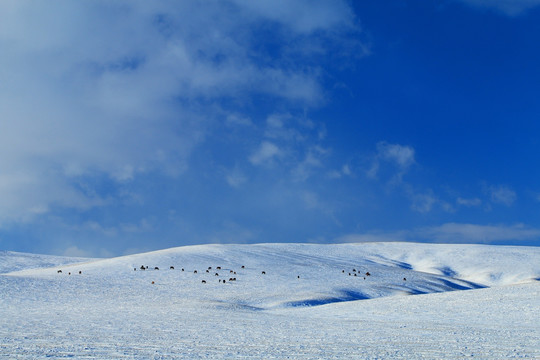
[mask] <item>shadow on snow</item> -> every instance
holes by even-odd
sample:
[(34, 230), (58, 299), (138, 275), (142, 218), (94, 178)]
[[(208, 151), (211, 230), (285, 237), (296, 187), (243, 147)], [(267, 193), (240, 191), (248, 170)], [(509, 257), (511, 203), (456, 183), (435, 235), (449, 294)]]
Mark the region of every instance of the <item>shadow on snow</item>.
[(353, 301), (370, 299), (370, 297), (360, 292), (348, 290), (341, 290), (342, 296), (338, 297), (334, 297), (314, 299), (308, 299), (296, 301), (288, 302), (284, 304), (287, 307), (305, 307), (318, 306), (333, 303)]

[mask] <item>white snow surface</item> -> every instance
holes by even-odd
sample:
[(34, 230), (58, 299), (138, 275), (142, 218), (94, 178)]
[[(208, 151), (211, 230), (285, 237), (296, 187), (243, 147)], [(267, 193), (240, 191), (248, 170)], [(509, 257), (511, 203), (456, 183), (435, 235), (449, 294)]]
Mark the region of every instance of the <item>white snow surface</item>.
[(108, 259), (80, 259), (8, 252), (0, 253), (0, 358), (19, 359), (52, 358), (103, 359), (434, 359), (471, 357), (484, 359), (523, 358), (540, 359), (540, 247), (399, 243), (205, 245), (181, 247)]
[(0, 274), (21, 270), (37, 268), (42, 268), (74, 263), (78, 263), (95, 260), (94, 259), (71, 257), (57, 256), (33, 254), (7, 251), (0, 251)]

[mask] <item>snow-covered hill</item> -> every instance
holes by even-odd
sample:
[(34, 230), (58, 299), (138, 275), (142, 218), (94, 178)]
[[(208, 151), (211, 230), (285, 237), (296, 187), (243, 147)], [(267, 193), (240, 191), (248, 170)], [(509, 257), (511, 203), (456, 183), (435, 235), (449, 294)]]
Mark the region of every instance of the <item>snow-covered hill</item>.
[(5, 251), (0, 251), (0, 274), (27, 269), (33, 269), (44, 268), (63, 265), (73, 263), (80, 263), (90, 260), (85, 258), (58, 256), (25, 253)]
[[(540, 247), (522, 247), (397, 243), (364, 243), (331, 245), (302, 244), (214, 245), (181, 247), (109, 259), (74, 259), (5, 252), (0, 253), (0, 317), (6, 320), (0, 330), (0, 355), (14, 355), (31, 358), (50, 355), (54, 357), (157, 358), (286, 358), (368, 358), (372, 357), (397, 358), (421, 354), (435, 359), (444, 355), (444, 347), (437, 341), (468, 341), (479, 346), (478, 335), (483, 335), (494, 356), (522, 354), (540, 356), (538, 315), (540, 308)], [(375, 342), (369, 337), (373, 332), (388, 344)], [(450, 348), (455, 357), (462, 349), (454, 343)], [(469, 344), (469, 353), (482, 356), (480, 347), (472, 352)], [(499, 325), (504, 326), (504, 332), (493, 331)], [(60, 337), (67, 345), (56, 345)]]

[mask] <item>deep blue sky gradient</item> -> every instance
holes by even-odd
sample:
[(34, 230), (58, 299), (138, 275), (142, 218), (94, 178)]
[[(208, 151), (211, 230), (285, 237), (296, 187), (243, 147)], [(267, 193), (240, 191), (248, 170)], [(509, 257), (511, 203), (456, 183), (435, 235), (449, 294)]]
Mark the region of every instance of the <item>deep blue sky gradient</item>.
[(0, 249), (72, 255), (110, 256), (183, 245), (206, 243), (406, 241), (540, 245), (540, 193), (538, 159), (540, 152), (540, 4), (473, 0), (350, 1), (282, 2), (232, 0), (204, 6), (186, 2), (161, 4), (89, 2), (68, 5), (56, 0), (38, 9), (27, 2), (4, 5), (4, 24), (0, 29), (0, 75), (6, 79), (0, 89), (0, 119), (3, 129), (0, 166)]

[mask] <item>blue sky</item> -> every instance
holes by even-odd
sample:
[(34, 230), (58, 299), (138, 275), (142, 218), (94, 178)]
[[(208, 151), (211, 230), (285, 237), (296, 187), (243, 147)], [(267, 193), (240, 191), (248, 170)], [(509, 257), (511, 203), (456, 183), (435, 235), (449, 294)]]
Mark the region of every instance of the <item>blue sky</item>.
[(204, 2), (84, 1), (4, 1), (0, 9), (0, 249), (65, 255), (112, 256), (183, 245), (211, 243), (398, 241), (540, 245), (540, 175), (536, 161), (540, 152), (540, 46), (540, 0), (280, 1), (229, 0)]

